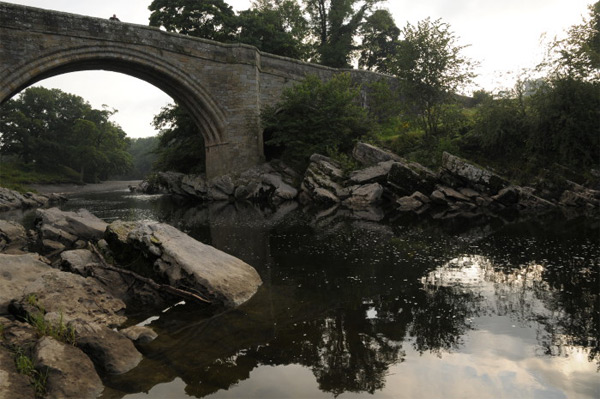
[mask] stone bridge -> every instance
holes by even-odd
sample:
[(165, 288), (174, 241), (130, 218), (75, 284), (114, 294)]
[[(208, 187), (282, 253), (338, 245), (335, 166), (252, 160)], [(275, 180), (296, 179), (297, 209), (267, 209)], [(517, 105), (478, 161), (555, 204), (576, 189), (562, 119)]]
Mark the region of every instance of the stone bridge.
[[(105, 70), (123, 73), (143, 80), (159, 88), (188, 110), (204, 136), (206, 147), (206, 170), (209, 178), (240, 171), (256, 165), (264, 160), (262, 132), (260, 125), (260, 110), (277, 101), (285, 87), (301, 80), (308, 74), (315, 74), (326, 80), (339, 70), (264, 53), (251, 46), (240, 44), (226, 44), (165, 32), (156, 28), (28, 7), (0, 2), (0, 104), (39, 80), (64, 73), (86, 70)], [(384, 77), (371, 72), (352, 70), (353, 79), (361, 82), (379, 79)]]

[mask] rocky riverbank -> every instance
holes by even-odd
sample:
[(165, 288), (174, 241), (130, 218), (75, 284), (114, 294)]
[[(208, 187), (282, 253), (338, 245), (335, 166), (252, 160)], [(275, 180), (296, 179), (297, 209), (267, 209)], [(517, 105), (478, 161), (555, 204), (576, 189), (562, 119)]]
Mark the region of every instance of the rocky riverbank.
[(129, 325), (126, 313), (129, 307), (153, 309), (157, 312), (183, 299), (201, 306), (212, 306), (216, 309), (238, 306), (248, 300), (262, 283), (255, 269), (238, 259), (197, 241), (171, 226), (155, 222), (115, 222), (108, 224), (86, 211), (67, 212), (52, 208), (36, 210), (35, 228), (29, 231), (16, 222), (0, 221), (0, 398), (31, 398), (36, 397), (69, 398), (96, 398), (103, 392), (102, 375), (125, 373), (137, 366), (142, 358), (138, 347), (156, 338), (156, 333), (149, 328)]
[(496, 213), (508, 210), (541, 213), (556, 210), (597, 213), (600, 208), (600, 191), (588, 188), (562, 177), (554, 176), (562, 181), (561, 187), (549, 190), (540, 183), (535, 187), (514, 185), (502, 176), (449, 153), (444, 153), (442, 167), (437, 171), (433, 171), (417, 163), (408, 161), (394, 154), (365, 143), (357, 143), (352, 156), (363, 167), (347, 173), (337, 161), (319, 154), (313, 154), (303, 177), (279, 161), (265, 164), (238, 175), (226, 175), (208, 182), (203, 175), (187, 175), (171, 172), (158, 173), (152, 180), (143, 182), (137, 189), (144, 192), (157, 192), (192, 198), (201, 202), (222, 201), (248, 201), (275, 206), (287, 201), (298, 201), (304, 205), (332, 210), (342, 209), (352, 213), (353, 217), (380, 221), (383, 217), (382, 207), (393, 212), (426, 215), (439, 219), (458, 217), (471, 218), (484, 214)]

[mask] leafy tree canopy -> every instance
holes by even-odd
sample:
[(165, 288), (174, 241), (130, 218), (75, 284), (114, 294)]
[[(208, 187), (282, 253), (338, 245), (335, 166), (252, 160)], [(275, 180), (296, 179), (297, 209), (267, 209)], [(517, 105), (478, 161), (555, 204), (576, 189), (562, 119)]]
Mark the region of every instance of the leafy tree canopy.
[(367, 14), (379, 0), (304, 0), (306, 10), (310, 17), (310, 23), (314, 36), (318, 39), (317, 50), (317, 61), (324, 65), (339, 68), (349, 67), (352, 53), (356, 48), (354, 39)]
[(472, 69), (472, 62), (460, 53), (466, 47), (456, 44), (456, 38), (449, 25), (438, 19), (434, 21), (428, 18), (415, 25), (408, 23), (402, 32), (402, 38), (388, 65), (389, 70), (400, 79), (403, 92), (410, 107), (428, 136), (437, 135), (444, 112), (444, 105), (450, 101), (460, 88), (471, 81), (474, 76)]
[(278, 55), (300, 59), (307, 59), (309, 49), (307, 43), (307, 22), (298, 3), (292, 0), (261, 0), (253, 4), (253, 8), (239, 13), (237, 22), (238, 26), (238, 33), (237, 38), (240, 42), (256, 46), (259, 50)]
[(360, 29), (360, 34), (362, 38), (362, 42), (360, 49), (359, 67), (366, 69), (385, 73), (389, 73), (388, 64), (387, 59), (392, 56), (397, 49), (400, 30), (396, 25), (392, 16), (388, 10), (381, 9), (374, 12), (366, 18)]
[(338, 74), (325, 83), (315, 76), (309, 76), (301, 83), (285, 91), (279, 104), (264, 110), (262, 117), (266, 137), (265, 144), (275, 150), (279, 150), (283, 159), (297, 166), (305, 166), (312, 153), (326, 153), (349, 152), (357, 139), (366, 136), (370, 129), (370, 121), (366, 111), (359, 103), (359, 87), (352, 84), (349, 74)]
[(127, 171), (131, 166), (131, 156), (127, 153), (128, 139), (121, 128), (109, 120), (115, 111), (93, 109), (83, 98), (54, 89), (33, 87), (24, 91), (18, 98), (7, 101), (0, 109), (0, 153), (18, 156), (24, 163), (46, 168), (65, 166), (80, 172), (81, 180), (90, 181), (102, 180), (114, 175)]
[(236, 23), (235, 18), (235, 14), (231, 6), (222, 0), (154, 0), (148, 8), (151, 12), (150, 21), (150, 26), (163, 27), (168, 31), (219, 41), (226, 42), (232, 40), (234, 36)]
[(159, 130), (158, 141), (156, 151), (158, 158), (154, 165), (154, 170), (173, 171), (184, 173), (201, 173), (205, 171), (205, 150), (203, 137), (189, 113), (181, 106), (175, 104), (171, 104), (162, 108), (160, 113), (154, 117), (153, 124), (155, 129)]

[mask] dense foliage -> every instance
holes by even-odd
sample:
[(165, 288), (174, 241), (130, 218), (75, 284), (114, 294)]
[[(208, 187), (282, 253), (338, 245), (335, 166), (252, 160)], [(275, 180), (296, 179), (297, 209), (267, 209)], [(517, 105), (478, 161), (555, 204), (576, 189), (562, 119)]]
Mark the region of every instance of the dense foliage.
[[(151, 24), (164, 27), (168, 30), (231, 42), (244, 42), (272, 53), (316, 62), (335, 67), (348, 67), (355, 61), (360, 67), (398, 77), (397, 84), (390, 88), (383, 80), (360, 88), (352, 85), (347, 76), (341, 74), (328, 83), (311, 76), (284, 94), (279, 104), (263, 112), (265, 152), (268, 157), (281, 156), (297, 165), (304, 165), (312, 152), (345, 153), (355, 140), (368, 138), (405, 156), (431, 166), (439, 162), (443, 151), (450, 151), (502, 169), (513, 176), (533, 174), (556, 163), (568, 168), (588, 170), (600, 164), (600, 1), (591, 6), (589, 18), (567, 30), (567, 37), (553, 42), (534, 79), (521, 79), (514, 88), (492, 93), (478, 90), (470, 98), (458, 95), (472, 80), (474, 63), (463, 55), (464, 45), (460, 45), (448, 24), (440, 20), (426, 19), (399, 29), (389, 11), (376, 8), (380, 0), (256, 0), (249, 10), (234, 14), (223, 0), (204, 2), (177, 1), (165, 2), (156, 0), (152, 4)], [(196, 171), (195, 163), (203, 163), (203, 154), (189, 150), (202, 136), (194, 131), (191, 121), (172, 109), (157, 119), (167, 121), (170, 128), (162, 133), (159, 168)], [(366, 112), (359, 105), (359, 90), (369, 95), (369, 107)], [(177, 162), (180, 152), (185, 161)]]
[(515, 174), (535, 174), (539, 169), (552, 168), (557, 164), (583, 172), (600, 166), (600, 65), (597, 60), (599, 55), (600, 1), (590, 8), (590, 17), (581, 24), (569, 28), (567, 38), (555, 41), (550, 48), (550, 57), (540, 66), (545, 75), (535, 80), (523, 80), (518, 82), (513, 89), (495, 97), (490, 96), (480, 105), (473, 131), (463, 139), (462, 147), (470, 154), (478, 153), (489, 161), (499, 163), (508, 161), (521, 167)]
[(370, 120), (366, 111), (358, 102), (359, 88), (352, 84), (349, 74), (338, 74), (325, 83), (315, 76), (309, 76), (301, 83), (285, 91), (279, 104), (266, 110), (263, 114), (266, 150), (270, 155), (279, 155), (288, 162), (298, 166), (304, 166), (313, 153), (330, 154), (350, 151), (356, 140), (365, 137), (370, 130)]
[(171, 104), (162, 108), (161, 112), (155, 116), (153, 123), (154, 127), (159, 130), (158, 143), (155, 151), (158, 157), (153, 167), (157, 170), (166, 170), (187, 173), (201, 173), (205, 171), (205, 150), (203, 137), (197, 126), (187, 111), (182, 106)]
[(133, 165), (132, 169), (128, 173), (119, 176), (120, 179), (131, 180), (143, 179), (147, 176), (152, 173), (154, 165), (158, 158), (157, 151), (159, 140), (157, 136), (150, 136), (152, 137), (138, 138), (134, 138), (130, 139), (130, 144), (127, 151), (131, 154)]
[(24, 91), (19, 97), (7, 101), (0, 109), (0, 151), (3, 155), (16, 156), (26, 165), (30, 165), (40, 170), (56, 170), (67, 167), (78, 172), (81, 181), (93, 182), (126, 172), (131, 168), (131, 155), (127, 152), (128, 140), (121, 128), (109, 120), (114, 111), (93, 109), (83, 98), (54, 89), (47, 89), (39, 87), (33, 87)]

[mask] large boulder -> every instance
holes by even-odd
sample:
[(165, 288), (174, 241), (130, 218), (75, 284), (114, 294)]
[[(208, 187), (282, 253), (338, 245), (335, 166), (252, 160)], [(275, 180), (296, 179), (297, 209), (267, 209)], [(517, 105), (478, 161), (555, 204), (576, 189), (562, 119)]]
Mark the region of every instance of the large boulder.
[(97, 240), (102, 238), (107, 225), (107, 223), (95, 216), (87, 210), (83, 209), (73, 212), (67, 211), (63, 211), (57, 208), (51, 208), (47, 209), (38, 209), (36, 212), (36, 226), (42, 239), (47, 238), (60, 242), (68, 247), (77, 240)]
[(373, 184), (360, 185), (349, 187), (350, 197), (344, 200), (343, 204), (349, 208), (356, 209), (364, 208), (379, 203), (383, 193), (383, 187), (378, 183), (371, 183)]
[(46, 273), (55, 271), (47, 264), (43, 260), (39, 255), (35, 254), (12, 255), (6, 254), (0, 254), (0, 314), (7, 314), (9, 304), (13, 299), (22, 297), (27, 286)]
[(169, 225), (155, 222), (129, 222), (115, 221), (107, 228), (106, 239), (117, 260), (123, 264), (129, 263), (133, 260), (143, 258), (148, 266), (144, 272), (149, 276), (166, 282), (172, 286), (184, 289), (197, 291), (214, 302), (222, 303), (228, 306), (237, 306), (248, 300), (263, 282), (255, 269), (241, 260), (200, 242)]
[(437, 177), (432, 171), (417, 163), (411, 162), (396, 162), (391, 165), (387, 178), (388, 184), (393, 192), (400, 196), (408, 196), (417, 191), (429, 195), (434, 189), (438, 181)]
[(394, 163), (394, 161), (384, 161), (363, 169), (357, 170), (352, 172), (348, 180), (350, 185), (363, 185), (377, 182), (384, 184), (387, 178), (388, 174)]
[(335, 204), (349, 197), (349, 191), (342, 186), (345, 179), (344, 173), (339, 164), (330, 158), (319, 154), (313, 154), (310, 159), (310, 163), (306, 171), (301, 186), (302, 192), (311, 200), (326, 205), (330, 205)]
[(47, 336), (40, 339), (35, 348), (34, 354), (35, 368), (47, 375), (46, 386), (46, 398), (75, 398), (79, 399), (96, 398), (101, 394), (104, 388), (91, 360), (78, 348), (58, 341)]
[(491, 195), (495, 195), (502, 189), (509, 185), (508, 181), (496, 174), (473, 164), (463, 159), (448, 153), (444, 151), (442, 159), (442, 165), (443, 169), (469, 186)]
[(405, 161), (399, 156), (393, 153), (374, 146), (366, 143), (362, 143), (358, 142), (355, 147), (352, 154), (355, 159), (364, 165), (370, 166), (375, 165), (382, 162), (392, 161), (401, 162)]
[(73, 328), (76, 333), (76, 345), (85, 353), (86, 353), (99, 369), (108, 374), (122, 374), (127, 372), (136, 367), (142, 359), (141, 353), (135, 347), (132, 341), (124, 335), (105, 326), (86, 322), (81, 320), (75, 320), (69, 323), (69, 327)]

